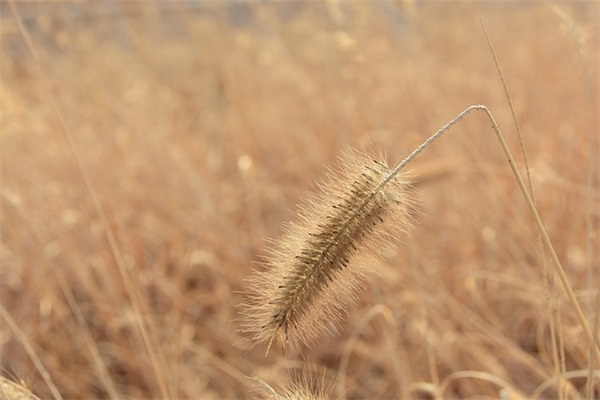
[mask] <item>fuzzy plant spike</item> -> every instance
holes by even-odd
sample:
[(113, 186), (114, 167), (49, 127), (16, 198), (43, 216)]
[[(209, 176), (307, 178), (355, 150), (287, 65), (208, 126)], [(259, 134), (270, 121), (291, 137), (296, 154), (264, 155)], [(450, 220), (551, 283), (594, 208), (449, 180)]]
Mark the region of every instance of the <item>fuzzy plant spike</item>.
[(248, 300), (244, 307), (242, 331), (251, 334), (254, 342), (268, 342), (267, 353), (273, 341), (278, 340), (286, 347), (296, 348), (302, 344), (310, 344), (327, 331), (335, 331), (337, 322), (348, 304), (355, 298), (357, 290), (370, 269), (364, 258), (376, 255), (386, 237), (386, 226), (391, 229), (390, 233), (406, 230), (410, 224), (411, 202), (403, 169), (428, 146), (473, 111), (482, 111), (487, 117), (534, 219), (544, 245), (587, 339), (594, 357), (600, 361), (600, 348), (573, 290), (502, 133), (489, 109), (483, 105), (473, 105), (468, 107), (426, 140), (402, 161), (390, 170), (383, 161), (375, 161), (357, 152), (349, 152), (341, 161), (337, 171), (330, 171), (326, 179), (300, 209), (297, 223), (289, 225), (284, 236), (274, 243), (266, 260), (266, 269), (255, 273), (250, 282)]
[(326, 333), (337, 331), (338, 320), (346, 313), (346, 307), (356, 299), (357, 291), (372, 272), (373, 260), (391, 237), (409, 229), (412, 204), (407, 180), (389, 168), (381, 157), (374, 158), (354, 150), (342, 155), (336, 168), (329, 170), (325, 178), (300, 206), (296, 220), (285, 227), (283, 236), (271, 244), (261, 271), (255, 271), (250, 279), (247, 297), (243, 312), (243, 331), (250, 334), (255, 343), (267, 343), (267, 353), (273, 342), (280, 342), (284, 348), (295, 349), (304, 344), (309, 345)]

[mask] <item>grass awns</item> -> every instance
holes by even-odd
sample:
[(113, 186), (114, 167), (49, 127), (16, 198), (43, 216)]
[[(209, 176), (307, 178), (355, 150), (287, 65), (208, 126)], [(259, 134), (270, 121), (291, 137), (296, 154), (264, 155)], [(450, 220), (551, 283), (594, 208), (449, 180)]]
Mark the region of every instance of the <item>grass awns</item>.
[(246, 302), (243, 306), (243, 331), (250, 334), (255, 343), (268, 342), (267, 353), (273, 341), (280, 342), (284, 347), (294, 349), (304, 344), (309, 345), (327, 332), (336, 332), (337, 323), (349, 304), (356, 298), (356, 292), (372, 270), (373, 257), (378, 255), (389, 237), (407, 230), (411, 224), (409, 214), (412, 207), (407, 181), (402, 175), (392, 172), (381, 156), (374, 158), (353, 149), (342, 156), (336, 168), (329, 170), (325, 178), (300, 206), (296, 220), (285, 227), (283, 236), (272, 243), (264, 262), (264, 270), (256, 271), (250, 279)]

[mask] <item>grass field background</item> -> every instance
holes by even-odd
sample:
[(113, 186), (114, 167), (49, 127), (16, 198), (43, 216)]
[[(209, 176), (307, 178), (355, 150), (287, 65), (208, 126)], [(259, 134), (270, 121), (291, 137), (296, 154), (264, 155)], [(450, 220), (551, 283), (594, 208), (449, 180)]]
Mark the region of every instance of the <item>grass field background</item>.
[[(43, 399), (54, 396), (25, 349), (30, 345), (64, 398), (112, 397), (247, 398), (255, 392), (258, 378), (276, 387), (294, 380), (300, 370), (308, 369), (330, 389), (332, 398), (431, 398), (434, 389), (448, 397), (515, 395), (572, 398), (585, 395), (591, 348), (553, 271), (544, 261), (533, 221), (484, 114), (471, 114), (411, 165), (419, 210), (410, 236), (396, 238), (396, 248), (384, 248), (378, 277), (369, 283), (340, 326), (340, 336), (326, 336), (316, 346), (297, 355), (248, 347), (236, 321), (245, 281), (262, 257), (267, 239), (280, 236), (282, 223), (292, 219), (296, 205), (344, 149), (380, 147), (394, 164), (466, 107), (479, 102), (491, 108), (524, 172), (511, 113), (479, 20), (483, 18), (508, 82), (524, 139), (539, 211), (573, 287), (597, 336), (600, 281), (598, 223), (600, 216), (598, 88), (599, 3), (577, 2), (561, 5), (548, 2), (383, 2), (149, 3), (15, 3), (23, 22), (21, 29), (8, 3), (1, 7), (0, 119), (1, 191), (0, 301), (19, 329), (0, 317), (0, 375), (23, 382)], [(33, 57), (22, 30), (29, 32), (37, 57)], [(553, 380), (562, 369), (568, 378), (560, 386)], [(593, 395), (600, 396), (598, 371)], [(553, 328), (559, 355), (553, 353)]]

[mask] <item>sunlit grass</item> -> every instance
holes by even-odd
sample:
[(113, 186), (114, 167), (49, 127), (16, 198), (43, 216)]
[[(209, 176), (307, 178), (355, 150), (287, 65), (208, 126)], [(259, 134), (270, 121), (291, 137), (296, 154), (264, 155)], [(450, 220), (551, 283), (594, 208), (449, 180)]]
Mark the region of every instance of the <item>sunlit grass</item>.
[[(585, 81), (577, 42), (550, 6), (527, 4), (417, 4), (409, 11), (387, 2), (375, 7), (361, 2), (335, 8), (297, 3), (234, 6), (235, 10), (214, 5), (198, 10), (161, 11), (133, 2), (119, 7), (85, 6), (81, 15), (66, 6), (17, 5), (41, 57), (37, 65), (8, 7), (2, 5), (0, 70), (1, 232), (0, 300), (35, 351), (63, 397), (108, 397), (110, 391), (98, 373), (98, 364), (61, 285), (67, 286), (82, 314), (116, 391), (122, 396), (161, 396), (149, 355), (136, 328), (134, 309), (107, 238), (107, 226), (114, 236), (123, 261), (141, 296), (144, 322), (149, 331), (169, 396), (184, 398), (249, 397), (257, 383), (249, 375), (273, 385), (289, 379), (288, 369), (305, 360), (320, 366), (327, 381), (338, 379), (343, 359), (347, 398), (380, 398), (435, 393), (417, 388), (436, 388), (448, 396), (499, 395), (499, 381), (529, 396), (556, 377), (549, 326), (555, 306), (569, 390), (583, 394), (590, 352), (573, 311), (558, 284), (546, 289), (534, 222), (483, 115), (464, 120), (444, 143), (437, 144), (412, 165), (420, 211), (410, 238), (399, 238), (396, 248), (385, 248), (379, 277), (361, 295), (340, 328), (340, 337), (327, 336), (300, 356), (244, 350), (236, 321), (245, 279), (264, 254), (265, 238), (279, 236), (282, 222), (291, 220), (294, 207), (339, 154), (349, 148), (383, 147), (391, 164), (407, 155), (417, 144), (470, 104), (483, 103), (492, 109), (512, 148), (519, 146), (507, 104), (478, 20), (483, 17), (511, 89), (531, 168), (539, 211), (591, 325), (598, 296), (598, 238), (587, 239), (586, 224), (597, 219), (600, 200), (597, 170), (598, 138), (590, 134), (590, 110), (598, 110), (598, 95), (588, 96), (589, 85), (598, 88), (598, 74)], [(53, 396), (15, 333), (5, 322), (0, 323), (2, 376), (22, 378), (41, 399)], [(589, 71), (598, 71), (597, 4), (576, 3), (562, 9), (580, 25)], [(83, 161), (108, 222), (105, 227), (78, 170), (74, 150)], [(76, 150), (68, 145), (59, 118), (63, 118)], [(541, 396), (557, 397), (559, 387), (554, 382)], [(375, 307), (392, 313), (368, 318)]]

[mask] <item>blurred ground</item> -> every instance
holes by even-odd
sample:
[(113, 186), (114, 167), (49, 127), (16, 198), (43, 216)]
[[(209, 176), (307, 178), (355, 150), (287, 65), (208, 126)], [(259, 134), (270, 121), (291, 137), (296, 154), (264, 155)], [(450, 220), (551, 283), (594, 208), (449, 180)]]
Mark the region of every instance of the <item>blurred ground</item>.
[[(485, 116), (472, 114), (412, 164), (420, 210), (411, 237), (397, 238), (397, 249), (385, 249), (385, 263), (340, 328), (340, 337), (327, 337), (315, 348), (287, 356), (275, 350), (265, 357), (263, 348), (247, 351), (235, 320), (247, 276), (258, 266), (267, 238), (279, 236), (282, 223), (291, 219), (296, 204), (344, 149), (378, 146), (393, 164), (470, 104), (483, 103), (493, 111), (522, 167), (514, 124), (479, 22), (483, 18), (507, 78), (524, 138), (539, 210), (559, 256), (592, 324), (597, 316), (599, 283), (598, 80), (599, 5), (595, 2), (554, 3), (454, 2), (283, 2), (245, 3), (190, 2), (16, 3), (40, 59), (34, 59), (8, 3), (1, 4), (0, 97), (1, 200), (0, 301), (20, 330), (16, 331), (0, 317), (0, 375), (24, 381), (42, 399), (53, 395), (25, 349), (28, 342), (64, 398), (116, 397), (249, 398), (258, 385), (249, 376), (285, 385), (306, 360), (331, 389), (333, 398), (430, 398), (434, 388), (447, 397), (496, 397), (502, 389), (532, 397), (584, 396), (590, 348), (559, 283), (547, 282), (534, 225)], [(561, 390), (553, 379), (561, 368), (568, 373)], [(553, 352), (552, 327), (562, 361)], [(140, 320), (148, 327), (146, 339), (139, 333)], [(365, 321), (372, 309), (387, 311)], [(600, 396), (600, 383), (595, 379), (595, 396)], [(339, 368), (348, 356), (348, 369)]]

